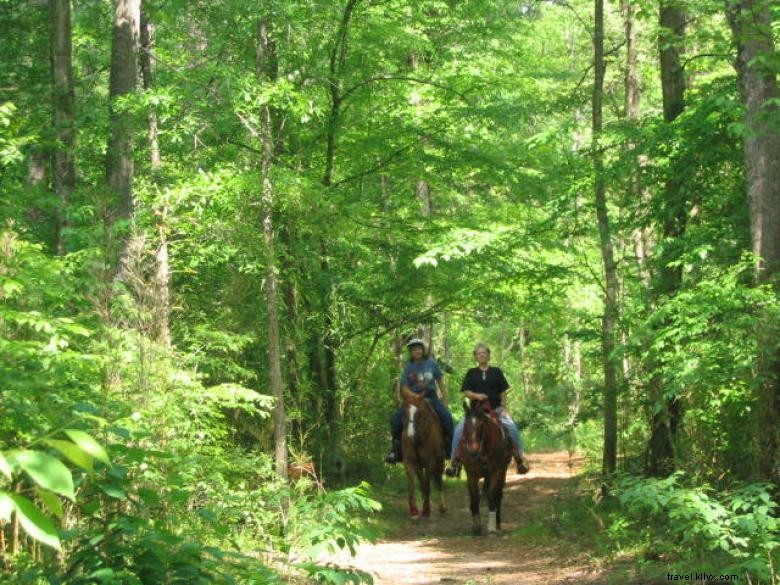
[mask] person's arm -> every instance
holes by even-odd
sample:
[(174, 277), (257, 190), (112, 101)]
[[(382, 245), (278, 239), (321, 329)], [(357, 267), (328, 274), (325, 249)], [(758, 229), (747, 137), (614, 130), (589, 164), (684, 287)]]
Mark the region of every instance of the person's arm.
[(447, 406), (447, 398), (446, 389), (443, 377), (437, 380), (438, 391), (439, 397), (445, 406)]
[(479, 401), (488, 399), (488, 396), (486, 394), (473, 392), (466, 390), (468, 391), (464, 391), (464, 395), (468, 397), (469, 399)]
[(471, 400), (475, 401), (479, 401), (488, 399), (487, 395), (481, 393), (475, 392), (469, 389), (469, 376), (468, 371), (463, 381), (461, 390), (466, 397)]
[(509, 384), (504, 375), (503, 371), (499, 370), (499, 374), (500, 374), (498, 383), (500, 391), (499, 398), (499, 405), (503, 410), (504, 413), (509, 417), (509, 413), (506, 407), (506, 393), (510, 388)]
[(401, 387), (401, 397), (403, 401), (410, 400), (420, 400), (420, 395), (412, 391), (410, 387), (404, 384)]
[(505, 391), (500, 394), (499, 399), (499, 405), (503, 410), (504, 413), (509, 417), (509, 413), (507, 408), (506, 407), (506, 391)]

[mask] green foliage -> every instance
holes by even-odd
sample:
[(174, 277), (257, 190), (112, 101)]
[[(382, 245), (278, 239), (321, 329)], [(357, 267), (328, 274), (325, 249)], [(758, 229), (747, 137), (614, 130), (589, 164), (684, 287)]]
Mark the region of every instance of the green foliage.
[(674, 553), (678, 566), (692, 566), (696, 563), (706, 561), (708, 567), (717, 564), (722, 573), (747, 573), (767, 582), (777, 576), (774, 572), (780, 553), (780, 542), (777, 537), (779, 525), (775, 512), (777, 505), (771, 498), (772, 486), (764, 484), (748, 484), (727, 490), (715, 490), (706, 486), (690, 487), (683, 486), (680, 473), (664, 479), (645, 479), (626, 477), (618, 483), (620, 499), (632, 524), (640, 526), (649, 525), (654, 533), (656, 546)]

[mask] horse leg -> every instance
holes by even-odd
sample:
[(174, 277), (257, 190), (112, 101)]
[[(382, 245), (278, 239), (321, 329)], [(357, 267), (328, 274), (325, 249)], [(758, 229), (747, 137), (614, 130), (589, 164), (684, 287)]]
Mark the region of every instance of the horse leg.
[(496, 534), (496, 491), (495, 480), (490, 474), (485, 479), (485, 494), (487, 495), (488, 517), (487, 530), (488, 534)]
[(490, 479), (488, 493), (489, 510), (488, 529), (488, 534), (495, 534), (500, 530), (501, 522), (501, 504), (505, 482), (506, 469), (502, 468), (492, 472)]
[(423, 504), (422, 517), (429, 517), (431, 512), (430, 500), (431, 484), (431, 473), (427, 464), (422, 473), (421, 489), (423, 496)]
[(497, 530), (501, 531), (501, 509), (503, 496), (503, 492), (505, 487), (505, 477), (506, 471), (504, 471), (501, 478), (499, 478), (499, 485), (497, 486), (496, 505), (496, 524)]
[(415, 498), (415, 470), (405, 457), (404, 465), (407, 478), (408, 500), (409, 513), (412, 520), (415, 520), (419, 518), (419, 510), (416, 505)]
[(439, 461), (437, 461), (436, 468), (433, 477), (434, 484), (438, 492), (439, 498), (439, 513), (445, 513), (447, 509), (443, 488), (443, 460)]
[(470, 506), (472, 521), (472, 532), (477, 535), (481, 533), (481, 521), (479, 513), (480, 492), (479, 489), (479, 475), (468, 475), (468, 489), (470, 497)]

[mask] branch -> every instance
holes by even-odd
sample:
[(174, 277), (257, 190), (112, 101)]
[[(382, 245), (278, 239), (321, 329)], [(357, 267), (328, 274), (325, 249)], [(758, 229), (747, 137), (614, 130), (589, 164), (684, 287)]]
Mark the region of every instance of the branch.
[(394, 159), (415, 145), (416, 144), (409, 144), (397, 150), (385, 159), (368, 169), (352, 175), (335, 182), (330, 186), (336, 187), (346, 183), (369, 175), (385, 167)]
[(344, 91), (341, 95), (342, 101), (348, 98), (354, 92), (376, 81), (405, 81), (433, 86), (458, 96), (469, 105), (470, 103), (467, 95), (456, 90), (449, 86), (429, 80), (406, 76), (376, 76), (364, 80)]
[(700, 54), (694, 55), (684, 61), (681, 67), (682, 70), (685, 70), (689, 63), (697, 59), (704, 58), (730, 58), (731, 56), (727, 54), (711, 53), (702, 53)]

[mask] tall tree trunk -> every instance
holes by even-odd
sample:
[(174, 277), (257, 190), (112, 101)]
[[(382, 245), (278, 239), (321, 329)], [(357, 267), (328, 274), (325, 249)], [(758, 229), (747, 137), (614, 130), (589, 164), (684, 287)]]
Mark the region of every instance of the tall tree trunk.
[(118, 101), (136, 90), (138, 63), (137, 58), (140, 21), (140, 0), (114, 0), (114, 10), (109, 95), (109, 136), (106, 160), (106, 173), (109, 188), (115, 198), (116, 210), (115, 218), (121, 220), (130, 220), (133, 216), (133, 175), (134, 171), (133, 150), (133, 127), (131, 113), (119, 110)]
[[(148, 91), (153, 89), (154, 81), (154, 67), (152, 57), (152, 53), (154, 45), (155, 26), (149, 17), (148, 11), (142, 7), (140, 18), (141, 51), (140, 56), (142, 79), (144, 90)], [(150, 165), (153, 170), (159, 169), (161, 162), (158, 134), (158, 120), (156, 108), (152, 106), (147, 118), (148, 128), (148, 138), (150, 149)]]
[[(679, 0), (662, 0), (659, 7), (659, 44), (664, 121), (671, 124), (685, 109), (685, 79), (681, 61), (684, 44), (686, 15)], [(687, 201), (683, 193), (681, 179), (682, 172), (674, 162), (664, 187), (662, 229), (664, 244), (659, 259), (658, 274), (654, 287), (654, 297), (660, 302), (675, 295), (682, 284), (682, 267), (669, 265), (680, 255), (680, 240), (684, 236), (687, 225)], [(650, 396), (655, 406), (651, 418), (651, 435), (649, 443), (648, 473), (655, 476), (666, 476), (675, 469), (675, 443), (677, 431), (682, 418), (682, 402), (675, 396), (665, 398), (664, 383), (657, 364), (650, 382)]]
[[(164, 202), (162, 208), (156, 211), (156, 225), (159, 239), (158, 248), (155, 256), (154, 295), (155, 312), (154, 325), (154, 335), (157, 341), (167, 348), (171, 347), (170, 324), (170, 270), (167, 231), (168, 204)], [(147, 10), (142, 5), (141, 12), (140, 30), (141, 46), (140, 59), (142, 80), (144, 91), (151, 91), (154, 86), (154, 67), (152, 57), (152, 51), (154, 44), (154, 26), (149, 17)], [(158, 138), (158, 121), (156, 109), (152, 107), (147, 117), (148, 137), (150, 152), (150, 166), (154, 174), (161, 166), (161, 157)]]
[[(769, 0), (732, 0), (728, 6), (728, 15), (738, 52), (737, 63), (747, 130), (744, 146), (748, 200), (750, 211), (752, 248), (756, 259), (756, 279), (758, 283), (771, 283), (780, 297), (780, 130), (777, 124), (780, 109), (776, 102), (778, 96), (776, 73), (762, 61), (761, 57), (776, 57), (772, 31), (772, 19)], [(763, 478), (780, 485), (780, 350), (777, 345), (780, 325), (768, 315), (763, 315), (758, 329), (759, 353), (756, 387), (758, 403), (758, 418), (759, 470)]]
[(55, 248), (57, 255), (62, 255), (65, 250), (63, 231), (67, 226), (67, 207), (76, 181), (75, 166), (75, 102), (73, 80), (70, 0), (51, 0), (51, 12), (52, 34), (51, 54), (53, 85), (54, 127), (57, 143), (54, 149), (53, 182), (54, 190), (59, 202), (56, 220)]
[[(270, 175), (274, 148), (272, 132), (271, 108), (267, 103), (262, 106), (261, 115), (261, 139), (262, 145), (261, 164), (262, 186), (261, 190), (262, 230), (265, 243), (266, 265), (266, 281), (269, 373), (271, 390), (275, 400), (273, 416), (276, 472), (283, 478), (287, 479), (287, 428), (281, 368), (280, 338), (277, 295), (276, 263), (274, 249), (273, 210), (273, 187)], [(267, 15), (258, 20), (257, 76), (260, 83), (275, 81), (276, 71), (275, 45), (270, 36), (270, 25)]]
[(618, 281), (606, 199), (603, 156), (601, 149), (601, 138), (603, 122), (603, 88), (605, 72), (604, 49), (604, 17), (603, 0), (595, 0), (594, 55), (595, 78), (592, 102), (592, 154), (594, 171), (594, 194), (605, 280), (604, 312), (602, 319), (602, 353), (604, 377), (604, 428), (603, 473), (612, 474), (616, 468), (617, 438), (617, 369), (612, 355), (615, 347), (615, 330), (618, 316), (617, 304)]
[[(325, 416), (329, 423), (328, 445), (331, 458), (331, 466), (339, 475), (343, 483), (346, 471), (341, 438), (341, 416), (336, 375), (336, 350), (337, 342), (332, 307), (334, 291), (330, 276), (330, 261), (327, 241), (323, 238), (320, 242), (320, 264), (326, 283), (322, 292), (323, 330), (321, 338), (322, 355), (320, 377), (322, 381), (325, 407)], [(330, 111), (328, 117), (326, 131), (326, 153), (324, 170), (321, 182), (327, 191), (332, 187), (335, 165), (337, 131), (340, 123), (341, 109), (343, 101), (341, 71), (345, 63), (348, 49), (349, 30), (353, 13), (360, 0), (347, 0), (342, 13), (341, 18), (329, 57), (328, 85), (330, 93)]]

